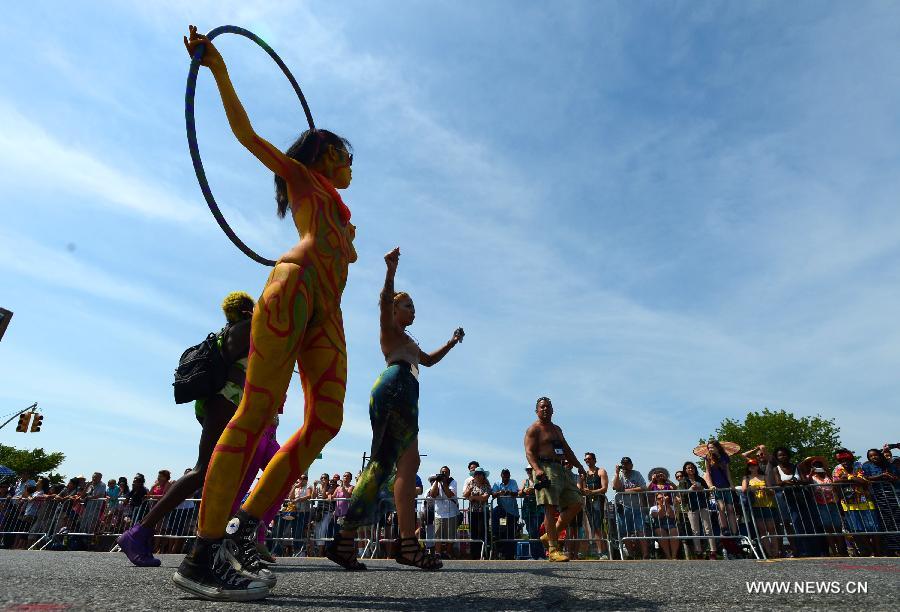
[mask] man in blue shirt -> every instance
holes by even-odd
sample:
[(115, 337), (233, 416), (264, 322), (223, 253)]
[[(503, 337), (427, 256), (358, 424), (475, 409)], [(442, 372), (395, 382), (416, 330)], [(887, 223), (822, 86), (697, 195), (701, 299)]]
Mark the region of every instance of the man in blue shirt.
[(492, 495), (495, 500), (495, 507), (492, 513), (492, 531), (499, 558), (510, 559), (515, 558), (515, 541), (517, 537), (517, 530), (519, 519), (519, 510), (517, 502), (518, 488), (517, 481), (510, 479), (510, 469), (502, 469), (501, 474), (501, 480), (492, 486)]

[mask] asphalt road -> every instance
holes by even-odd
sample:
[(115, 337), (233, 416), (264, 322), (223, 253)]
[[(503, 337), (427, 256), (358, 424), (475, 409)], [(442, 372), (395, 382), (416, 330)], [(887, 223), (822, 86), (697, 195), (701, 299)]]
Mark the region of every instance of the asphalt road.
[[(550, 563), (537, 561), (447, 562), (442, 572), (430, 573), (398, 566), (393, 561), (370, 561), (367, 573), (345, 573), (324, 559), (281, 559), (277, 566), (278, 584), (269, 598), (261, 602), (225, 604), (192, 599), (174, 587), (170, 579), (181, 557), (165, 554), (161, 568), (135, 568), (121, 554), (115, 553), (0, 551), (0, 610), (209, 610), (287, 607), (308, 610), (400, 610), (459, 611), (627, 609), (658, 610), (702, 610), (833, 609), (897, 610), (900, 593), (900, 559), (829, 559), (764, 562), (750, 561), (629, 561)], [(746, 581), (824, 581), (825, 586), (803, 584), (802, 588), (841, 590), (825, 593), (748, 594)], [(859, 582), (866, 585), (868, 593), (846, 593), (848, 582), (854, 590)]]

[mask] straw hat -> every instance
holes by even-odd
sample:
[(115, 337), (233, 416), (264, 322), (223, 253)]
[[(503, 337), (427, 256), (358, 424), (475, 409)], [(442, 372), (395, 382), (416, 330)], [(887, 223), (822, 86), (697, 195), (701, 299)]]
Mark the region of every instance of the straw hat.
[(662, 472), (667, 481), (670, 477), (669, 471), (663, 467), (655, 467), (648, 471), (648, 475), (649, 479), (652, 479), (653, 475), (658, 472)]
[[(734, 455), (740, 451), (740, 446), (736, 443), (720, 440), (719, 443), (729, 456)], [(707, 448), (707, 443), (699, 445), (693, 449), (693, 454), (701, 458), (706, 458), (708, 453)]]
[(828, 467), (828, 461), (822, 456), (810, 456), (799, 463), (797, 467), (799, 473), (804, 475), (809, 474), (812, 470), (812, 464), (820, 461), (827, 471)]

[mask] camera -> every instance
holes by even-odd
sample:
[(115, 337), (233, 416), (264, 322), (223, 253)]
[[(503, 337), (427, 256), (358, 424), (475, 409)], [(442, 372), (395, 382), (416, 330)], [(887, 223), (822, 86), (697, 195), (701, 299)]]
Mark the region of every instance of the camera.
[(432, 483), (437, 481), (438, 482), (442, 482), (445, 478), (443, 474), (439, 473), (430, 477), (429, 476), (428, 481)]
[(550, 479), (545, 475), (540, 475), (536, 480), (534, 486), (534, 490), (537, 491), (545, 488), (550, 485)]

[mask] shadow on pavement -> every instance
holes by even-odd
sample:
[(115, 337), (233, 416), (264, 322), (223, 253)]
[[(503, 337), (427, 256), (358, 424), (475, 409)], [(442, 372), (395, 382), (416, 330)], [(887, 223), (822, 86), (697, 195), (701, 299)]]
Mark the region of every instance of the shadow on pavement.
[(557, 610), (620, 609), (661, 610), (655, 602), (624, 594), (607, 592), (603, 590), (550, 586), (503, 588), (483, 592), (449, 593), (444, 596), (435, 596), (422, 593), (411, 593), (408, 597), (396, 596), (388, 597), (347, 594), (343, 595), (274, 595), (265, 600), (254, 603), (275, 607), (290, 607), (307, 606), (316, 608), (394, 610), (438, 610), (442, 609), (489, 610), (523, 610), (544, 609)]

